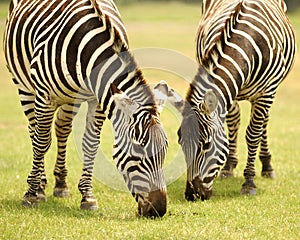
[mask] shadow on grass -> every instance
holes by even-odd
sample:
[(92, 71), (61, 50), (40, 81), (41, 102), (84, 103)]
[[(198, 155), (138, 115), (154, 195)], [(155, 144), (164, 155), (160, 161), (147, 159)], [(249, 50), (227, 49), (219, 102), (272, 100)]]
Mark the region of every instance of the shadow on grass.
[[(137, 205), (134, 200), (130, 198), (130, 196), (118, 193), (118, 192), (106, 194), (108, 196), (101, 196), (101, 190), (95, 191), (99, 206), (99, 211), (86, 211), (80, 209), (80, 198), (79, 194), (75, 194), (63, 199), (49, 195), (46, 202), (40, 202), (38, 208), (24, 208), (21, 204), (21, 198), (19, 199), (14, 198), (0, 199), (0, 212), (6, 212), (15, 216), (23, 215), (34, 216), (38, 215), (51, 218), (74, 218), (86, 220), (95, 219), (101, 221), (109, 221), (116, 220), (133, 222), (132, 221), (150, 220), (137, 215)], [(213, 203), (221, 203), (233, 199), (238, 199), (243, 200), (240, 194), (241, 185), (244, 181), (244, 177), (236, 177), (224, 179), (217, 178), (214, 183), (213, 190), (213, 194), (210, 200), (203, 202), (199, 200), (195, 202), (187, 202), (184, 197), (184, 193), (186, 181), (185, 176), (183, 176), (176, 181), (168, 186), (168, 210), (165, 217), (156, 219), (158, 221), (171, 217), (196, 215), (203, 216), (202, 210), (207, 204), (212, 205), (216, 205)], [(264, 194), (264, 190), (258, 187), (257, 195), (261, 195)], [(258, 181), (268, 181), (268, 179), (261, 179)], [(200, 203), (208, 203), (204, 205)]]
[[(60, 218), (74, 218), (86, 220), (93, 219), (104, 220), (108, 220), (108, 221), (117, 219), (130, 221), (134, 220), (138, 218), (136, 209), (126, 209), (129, 211), (120, 212), (124, 209), (118, 211), (112, 212), (108, 215), (107, 208), (105, 211), (99, 208), (97, 211), (89, 211), (83, 210), (79, 208), (80, 201), (77, 206), (76, 204), (72, 203), (67, 199), (58, 199), (52, 196), (49, 196), (46, 202), (40, 202), (37, 208), (27, 208), (22, 206), (21, 200), (11, 199), (0, 199), (0, 206), (2, 212), (8, 212), (13, 215), (27, 215), (31, 216), (42, 215), (43, 217)], [(109, 205), (109, 203), (106, 204)]]

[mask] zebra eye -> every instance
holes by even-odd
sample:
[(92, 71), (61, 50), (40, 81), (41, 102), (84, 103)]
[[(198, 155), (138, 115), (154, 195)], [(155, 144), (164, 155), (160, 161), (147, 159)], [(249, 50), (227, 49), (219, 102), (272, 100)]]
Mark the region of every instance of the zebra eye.
[(146, 143), (146, 140), (144, 139), (141, 144), (142, 147), (145, 147)]
[(208, 150), (210, 146), (210, 142), (205, 142), (203, 145), (203, 150)]
[(203, 144), (202, 149), (204, 150), (208, 150), (210, 147), (212, 141), (212, 137), (210, 136), (209, 135), (207, 140), (205, 140), (205, 142)]

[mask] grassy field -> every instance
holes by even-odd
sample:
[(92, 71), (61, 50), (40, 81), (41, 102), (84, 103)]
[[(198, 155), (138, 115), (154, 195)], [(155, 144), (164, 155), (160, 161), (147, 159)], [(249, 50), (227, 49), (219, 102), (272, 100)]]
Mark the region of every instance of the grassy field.
[[(257, 176), (255, 180), (259, 190), (255, 197), (241, 197), (239, 193), (243, 178), (243, 169), (246, 163), (246, 148), (244, 138), (245, 129), (249, 118), (249, 103), (242, 103), (242, 123), (239, 148), (240, 159), (235, 178), (215, 181), (213, 195), (210, 201), (191, 203), (185, 201), (183, 195), (185, 184), (185, 174), (168, 185), (168, 212), (163, 218), (153, 220), (136, 217), (137, 206), (134, 200), (128, 192), (114, 190), (95, 178), (94, 185), (94, 193), (98, 200), (99, 210), (95, 212), (86, 212), (79, 209), (81, 197), (77, 189), (77, 185), (81, 172), (81, 164), (77, 150), (76, 136), (70, 137), (68, 149), (68, 160), (70, 197), (66, 199), (57, 199), (52, 196), (54, 181), (52, 174), (56, 152), (54, 143), (46, 157), (46, 170), (49, 181), (47, 191), (48, 201), (39, 205), (39, 209), (25, 209), (21, 207), (21, 199), (27, 188), (26, 179), (31, 167), (31, 146), (27, 130), (27, 123), (19, 103), (16, 89), (13, 85), (5, 65), (2, 48), (2, 41), (0, 41), (0, 87), (0, 202), (0, 239), (143, 239), (300, 239), (300, 143), (299, 139), (300, 133), (300, 54), (298, 53), (295, 65), (291, 73), (279, 89), (275, 102), (272, 108), (269, 128), (270, 142), (273, 158), (273, 163), (277, 177), (273, 181), (260, 177), (260, 165), (257, 160)], [(151, 47), (173, 50), (194, 60), (194, 41), (195, 33), (200, 16), (200, 6), (175, 3), (140, 3), (137, 5), (121, 6), (120, 10), (129, 34), (131, 49), (139, 49)], [(162, 121), (169, 137), (170, 144), (166, 164), (170, 163), (180, 152), (177, 142), (176, 132), (180, 121), (171, 109), (166, 109), (162, 115)], [(187, 87), (187, 81), (173, 72), (148, 68), (143, 72), (151, 84), (165, 78), (172, 87), (183, 95)], [(104, 153), (111, 158), (111, 144), (112, 140), (110, 123), (106, 122), (101, 139), (109, 139), (101, 144)], [(7, 4), (0, 3), (0, 36), (1, 40), (5, 22)], [(298, 36), (300, 36), (300, 11), (290, 16)]]

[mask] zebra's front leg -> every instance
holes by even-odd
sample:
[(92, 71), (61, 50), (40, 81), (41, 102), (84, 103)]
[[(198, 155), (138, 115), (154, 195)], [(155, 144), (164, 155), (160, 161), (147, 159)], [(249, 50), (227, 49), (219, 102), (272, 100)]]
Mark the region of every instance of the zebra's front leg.
[(269, 119), (269, 115), (266, 116), (263, 126), (263, 130), (261, 142), (260, 147), (260, 152), (259, 157), (262, 164), (262, 170), (261, 174), (262, 176), (267, 178), (274, 179), (275, 177), (275, 172), (270, 162), (271, 162), (271, 151), (270, 153), (267, 137), (267, 127)]
[(106, 118), (104, 114), (100, 109), (98, 102), (94, 101), (88, 103), (88, 111), (86, 121), (86, 127), (82, 142), (83, 158), (83, 166), (82, 175), (78, 185), (78, 188), (82, 195), (82, 199), (81, 203), (80, 208), (86, 210), (97, 210), (98, 208), (97, 200), (94, 197), (92, 192), (93, 188), (92, 185), (92, 181), (94, 162), (95, 157), (97, 153), (100, 142), (100, 137), (101, 129)]
[[(258, 101), (252, 105), (250, 124), (247, 128), (246, 135), (246, 139), (248, 150), (248, 155), (247, 164), (244, 173), (245, 181), (242, 186), (241, 193), (243, 195), (256, 195), (256, 185), (254, 184), (255, 170), (255, 160), (258, 147), (261, 141), (263, 130), (263, 125), (266, 118), (267, 118), (270, 106), (265, 104), (265, 101)], [(268, 99), (269, 103), (271, 101)]]
[[(44, 155), (48, 150), (51, 144), (51, 128), (53, 117), (56, 107), (52, 102), (48, 96), (42, 95), (37, 94), (35, 101), (34, 111), (35, 121), (34, 128), (30, 128), (35, 132), (32, 135), (33, 157), (33, 162), (32, 169), (27, 179), (27, 182), (29, 187), (22, 200), (22, 205), (26, 207), (36, 207), (41, 198), (39, 196), (39, 190), (41, 186), (42, 182), (42, 178), (45, 172), (44, 167)], [(33, 127), (33, 124), (30, 126)]]
[(65, 104), (60, 107), (56, 117), (55, 126), (56, 135), (57, 139), (57, 158), (54, 170), (55, 181), (55, 185), (53, 193), (54, 196), (64, 198), (69, 196), (69, 192), (66, 181), (67, 172), (66, 163), (66, 153), (67, 141), (70, 134), (72, 130), (72, 122), (74, 117), (78, 111), (80, 105), (69, 104)]
[(240, 124), (240, 110), (239, 105), (237, 101), (234, 101), (232, 106), (229, 111), (227, 116), (226, 117), (226, 121), (228, 129), (229, 150), (229, 154), (226, 162), (220, 174), (221, 177), (229, 177), (233, 176), (233, 172), (234, 168), (236, 168), (238, 162), (237, 145), (238, 132)]

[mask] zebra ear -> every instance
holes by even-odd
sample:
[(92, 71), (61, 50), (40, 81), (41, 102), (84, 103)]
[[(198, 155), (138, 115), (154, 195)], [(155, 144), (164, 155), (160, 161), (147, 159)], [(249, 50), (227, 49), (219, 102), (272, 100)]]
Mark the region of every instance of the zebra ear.
[(124, 112), (126, 115), (130, 116), (136, 111), (139, 106), (138, 103), (137, 103), (131, 99), (123, 92), (116, 87), (114, 83), (112, 83), (110, 87), (110, 90), (112, 94), (112, 96), (117, 108)]
[(204, 97), (204, 100), (200, 107), (205, 113), (210, 114), (217, 108), (218, 100), (216, 94), (212, 91), (211, 90), (207, 92)]
[(154, 90), (153, 90), (158, 108), (159, 113), (161, 113), (163, 109), (163, 108), (166, 104), (167, 100), (168, 86), (166, 82), (162, 80), (157, 84), (154, 86)]
[(159, 111), (161, 112), (167, 101), (171, 101), (169, 102), (182, 114), (184, 102), (183, 98), (170, 87), (169, 86), (166, 81), (162, 80), (154, 87), (154, 92), (156, 99), (156, 101), (159, 107)]

